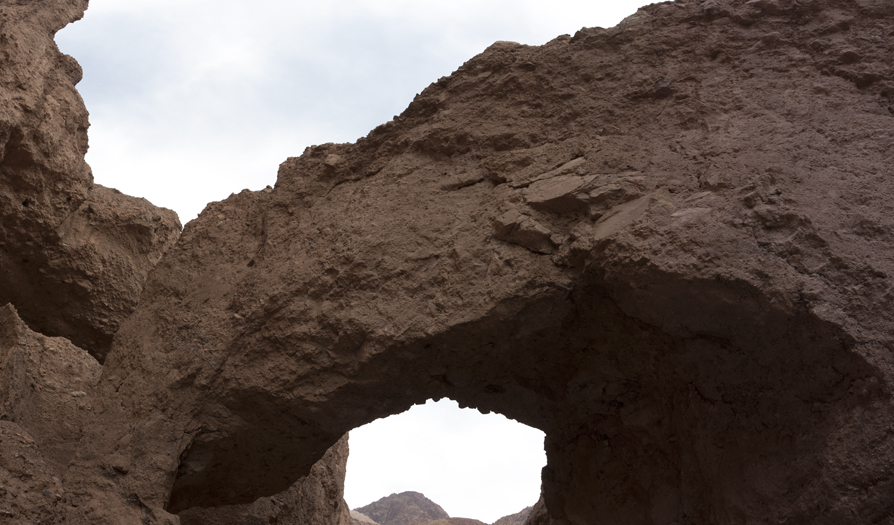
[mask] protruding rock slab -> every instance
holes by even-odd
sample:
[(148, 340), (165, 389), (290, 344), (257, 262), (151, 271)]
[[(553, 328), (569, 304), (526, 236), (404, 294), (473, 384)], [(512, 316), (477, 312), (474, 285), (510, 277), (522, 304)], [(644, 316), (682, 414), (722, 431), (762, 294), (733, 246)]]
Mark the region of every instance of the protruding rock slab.
[(547, 254), (555, 253), (558, 244), (553, 241), (554, 233), (528, 215), (523, 214), (516, 209), (512, 209), (501, 215), (494, 220), (494, 234), (495, 238), (524, 247), (536, 253)]

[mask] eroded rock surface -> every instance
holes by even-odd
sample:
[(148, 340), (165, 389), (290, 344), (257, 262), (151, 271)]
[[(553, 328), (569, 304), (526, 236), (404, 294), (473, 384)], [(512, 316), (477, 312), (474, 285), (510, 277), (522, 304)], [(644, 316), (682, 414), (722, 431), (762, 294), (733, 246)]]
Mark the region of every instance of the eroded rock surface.
[(352, 525), (354, 513), (349, 510), (343, 498), (346, 465), (348, 456), (348, 439), (346, 435), (334, 445), (312, 468), (309, 474), (295, 483), (284, 492), (272, 497), (264, 497), (250, 504), (209, 508), (192, 508), (178, 514), (182, 525), (240, 525), (254, 523), (275, 523), (279, 525)]
[(544, 500), (542, 496), (535, 505), (530, 510), (530, 512), (524, 522), (524, 525), (553, 525), (554, 522), (547, 511)]
[(494, 522), (493, 525), (523, 525), (530, 515), (533, 508), (533, 506), (527, 507), (517, 513), (505, 516)]
[[(120, 478), (120, 489), (168, 511), (240, 503), (283, 490), (303, 474), (349, 429), (431, 398), (452, 397), (465, 406), (499, 412), (547, 432), (544, 506), (555, 523), (866, 523), (894, 516), (891, 446), (892, 250), (892, 72), (894, 9), (888, 1), (737, 1), (677, 2), (649, 6), (612, 29), (585, 29), (537, 48), (500, 42), (423, 91), (403, 114), (354, 144), (316, 146), (282, 164), (275, 189), (242, 193), (208, 207), (152, 273), (139, 308), (119, 330), (100, 385), (109, 402), (96, 421), (154, 439), (132, 440), (118, 449), (141, 475)], [(123, 433), (113, 430), (84, 441), (81, 459), (87, 465), (115, 447)]]
[(36, 441), (23, 427), (9, 421), (0, 420), (0, 523), (37, 523), (59, 513), (64, 492), (57, 471), (47, 464)]
[[(543, 473), (543, 501), (534, 508), (527, 523), (585, 524), (614, 523), (884, 523), (894, 516), (892, 429), (892, 205), (894, 6), (883, 0), (692, 0), (649, 6), (612, 29), (585, 29), (538, 47), (499, 42), (420, 94), (402, 115), (353, 144), (316, 146), (281, 164), (276, 188), (238, 194), (208, 207), (153, 270), (136, 311), (120, 327), (80, 431), (83, 436), (60, 481), (74, 504), (65, 508), (66, 523), (172, 523), (196, 509), (248, 504), (292, 487), (352, 428), (432, 398), (450, 397), (484, 411), (496, 411), (545, 431), (548, 464)], [(87, 201), (91, 186), (83, 158), (86, 118), (73, 87), (78, 71), (50, 45), (52, 32), (81, 14), (83, 3), (3, 4), (3, 33), (16, 66), (2, 71), (8, 116), (2, 124), (2, 270), (35, 279), (60, 227)], [(53, 497), (41, 494), (29, 515), (49, 517)], [(21, 105), (14, 99), (17, 76), (28, 76)], [(23, 318), (39, 318), (20, 300)], [(1, 475), (20, 476), (15, 464)]]
[(75, 60), (59, 51), (53, 39), (55, 32), (83, 15), (87, 0), (57, 0), (50, 2), (0, 2), (0, 188), (0, 304), (11, 302), (31, 327), (47, 335), (67, 337), (102, 361), (121, 322), (134, 309), (147, 274), (179, 236), (180, 224), (174, 212), (93, 184), (93, 175), (83, 158), (87, 150), (88, 114), (75, 86), (83, 73)]
[(129, 460), (112, 452), (96, 465), (98, 476), (90, 490), (64, 484), (63, 479), (70, 462), (77, 454), (85, 423), (99, 402), (95, 386), (101, 373), (100, 366), (92, 356), (63, 338), (50, 338), (34, 332), (25, 325), (10, 304), (0, 308), (0, 523), (63, 523), (77, 525), (96, 523), (131, 523), (136, 518), (160, 518), (139, 502), (138, 496), (119, 494), (110, 478), (127, 471)]
[(0, 308), (0, 420), (13, 422), (25, 428), (39, 443), (43, 456), (58, 470), (64, 469), (73, 456), (81, 438), (81, 429), (85, 416), (97, 402), (93, 390), (100, 377), (100, 365), (84, 351), (62, 338), (49, 338), (31, 331), (19, 317), (11, 304)]
[(421, 522), (416, 522), (410, 525), (488, 525), (479, 520), (464, 518), (446, 518), (437, 520)]

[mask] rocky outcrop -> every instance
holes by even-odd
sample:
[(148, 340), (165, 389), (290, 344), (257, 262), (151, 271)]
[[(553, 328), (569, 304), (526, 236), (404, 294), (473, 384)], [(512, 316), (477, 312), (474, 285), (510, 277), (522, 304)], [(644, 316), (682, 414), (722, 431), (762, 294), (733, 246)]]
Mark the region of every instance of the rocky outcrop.
[[(465, 406), (496, 411), (545, 431), (548, 462), (543, 478), (545, 506), (557, 523), (670, 522), (728, 523), (778, 521), (855, 523), (893, 514), (886, 473), (892, 469), (890, 426), (891, 275), (889, 190), (893, 11), (886, 1), (677, 2), (649, 6), (613, 29), (587, 29), (539, 47), (497, 43), (421, 93), (403, 114), (354, 144), (317, 146), (282, 164), (275, 189), (242, 193), (208, 207), (152, 273), (139, 307), (118, 332), (100, 384), (116, 409), (97, 417), (128, 420), (148, 441), (131, 441), (125, 452), (147, 479), (124, 478), (121, 490), (140, 494), (149, 505), (174, 511), (244, 502), (282, 490), (305, 473), (345, 431), (430, 398), (452, 397)], [(84, 460), (100, 457), (121, 437), (113, 432), (84, 444)]]
[(351, 518), (354, 525), (380, 525), (364, 514), (355, 510), (351, 510), (350, 513)]
[(284, 492), (274, 496), (261, 498), (251, 504), (210, 508), (191, 508), (179, 514), (181, 525), (239, 525), (253, 523), (275, 523), (279, 525), (351, 525), (356, 520), (343, 499), (345, 474), (348, 452), (348, 439), (346, 435), (334, 445), (312, 468), (309, 474), (295, 483)]
[(532, 507), (528, 516), (524, 521), (524, 525), (553, 525), (554, 523), (547, 510), (545, 504), (544, 499), (541, 497), (536, 504)]
[[(499, 42), (420, 94), (401, 115), (354, 144), (317, 146), (281, 164), (276, 188), (242, 193), (208, 206), (150, 274), (135, 312), (121, 324), (98, 383), (84, 391), (92, 406), (79, 416), (80, 443), (59, 449), (72, 457), (59, 478), (70, 503), (53, 510), (58, 451), (39, 456), (20, 451), (31, 439), (44, 451), (36, 422), (2, 428), (5, 445), (33, 460), (42, 493), (28, 495), (26, 519), (66, 519), (65, 523), (173, 523), (203, 508), (246, 505), (294, 486), (350, 429), (431, 398), (451, 397), (464, 406), (498, 412), (545, 431), (548, 465), (543, 472), (543, 501), (533, 509), (527, 523), (874, 523), (894, 517), (892, 373), (894, 282), (891, 168), (894, 7), (883, 0), (692, 0), (648, 6), (613, 29), (586, 29), (535, 48)], [(15, 66), (2, 71), (8, 115), (2, 124), (2, 271), (46, 293), (52, 250), (65, 224), (90, 197), (89, 173), (83, 163), (85, 115), (72, 87), (78, 72), (51, 44), (51, 33), (80, 14), (84, 4), (57, 2), (3, 5), (3, 37)], [(27, 465), (4, 463), (0, 475), (22, 481)], [(26, 320), (40, 318), (32, 304), (18, 296), (14, 303)]]
[(476, 519), (460, 518), (446, 518), (437, 520), (413, 523), (412, 525), (488, 525)]
[(504, 516), (496, 521), (491, 525), (523, 525), (526, 521), (530, 515), (533, 507), (527, 507), (515, 514)]
[(87, 5), (87, 0), (57, 0), (42, 3), (0, 2), (0, 86), (0, 203), (0, 304), (11, 302), (32, 328), (47, 335), (64, 336), (102, 360), (121, 321), (134, 310), (147, 274), (179, 236), (180, 224), (174, 212), (93, 184), (92, 174), (83, 157), (87, 150), (87, 112), (74, 86), (81, 78), (81, 68), (74, 59), (59, 52), (52, 35), (68, 23), (81, 17)]
[(368, 505), (354, 510), (370, 518), (380, 525), (414, 525), (415, 523), (430, 522), (449, 518), (449, 515), (441, 507), (418, 492), (407, 491), (399, 494), (392, 494)]
[(56, 470), (47, 464), (34, 438), (22, 427), (9, 421), (0, 420), (0, 498), (0, 523), (37, 523), (58, 514), (64, 492)]
[(80, 439), (83, 421), (96, 402), (93, 390), (100, 376), (100, 365), (84, 351), (62, 338), (49, 338), (31, 331), (19, 317), (11, 304), (0, 308), (0, 420), (14, 423), (24, 428), (35, 439), (43, 458), (60, 473), (74, 456)]
[(68, 523), (85, 525), (99, 519), (108, 519), (110, 523), (125, 523), (145, 513), (136, 496), (118, 498), (109, 479), (127, 470), (127, 458), (111, 453), (96, 465), (99, 473), (96, 492), (65, 485), (62, 480), (69, 463), (76, 456), (86, 421), (98, 403), (95, 387), (100, 375), (100, 367), (96, 360), (64, 338), (49, 338), (31, 331), (17, 315), (13, 306), (0, 307), (0, 518), (2, 523)]

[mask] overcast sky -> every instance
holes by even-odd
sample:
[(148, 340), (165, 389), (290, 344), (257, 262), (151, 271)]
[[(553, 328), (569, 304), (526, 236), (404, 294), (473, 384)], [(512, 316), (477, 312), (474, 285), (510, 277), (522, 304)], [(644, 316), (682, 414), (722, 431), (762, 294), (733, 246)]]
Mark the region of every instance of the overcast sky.
[[(246, 188), (257, 190), (275, 183), (278, 165), (288, 157), (300, 155), (307, 146), (331, 142), (352, 142), (403, 111), (416, 94), (499, 39), (537, 45), (584, 27), (611, 27), (646, 3), (642, 0), (585, 1), (479, 0), (426, 1), (414, 0), (92, 0), (84, 19), (62, 30), (56, 37), (61, 50), (77, 58), (85, 72), (79, 87), (91, 116), (89, 161), (97, 182), (175, 210), (186, 224), (210, 202)], [(352, 433), (346, 500), (352, 508), (404, 489), (423, 492), (454, 516), (476, 518), (488, 522), (534, 503), (539, 492), (539, 471), (543, 464), (542, 435), (495, 415), (485, 416), (440, 405), (419, 407), (393, 420), (381, 420)], [(409, 466), (418, 465), (424, 478), (411, 478), (395, 455), (403, 452)], [(509, 463), (500, 452), (514, 454), (518, 460)], [(489, 492), (471, 482), (480, 479)], [(448, 467), (456, 467), (458, 474), (446, 474)], [(492, 437), (496, 448), (485, 448)]]

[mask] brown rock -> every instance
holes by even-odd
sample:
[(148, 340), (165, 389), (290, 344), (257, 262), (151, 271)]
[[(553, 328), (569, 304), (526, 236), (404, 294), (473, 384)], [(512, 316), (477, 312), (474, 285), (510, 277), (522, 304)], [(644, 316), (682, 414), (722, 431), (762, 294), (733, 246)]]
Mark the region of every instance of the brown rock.
[(96, 490), (83, 490), (80, 486), (68, 487), (62, 481), (70, 462), (76, 457), (85, 422), (101, 402), (96, 395), (95, 384), (100, 376), (100, 365), (86, 352), (62, 338), (49, 338), (31, 331), (17, 315), (13, 306), (0, 307), (0, 523), (64, 523), (74, 525), (127, 523), (136, 515), (159, 524), (171, 523), (161, 510), (153, 511), (141, 503), (138, 495), (121, 496), (112, 489), (115, 485), (111, 480), (126, 475), (131, 467), (130, 458), (113, 451), (92, 466), (97, 468)]
[(144, 199), (129, 196), (95, 184), (84, 202), (58, 226), (53, 234), (56, 244), (44, 247), (40, 265), (37, 258), (31, 262), (37, 270), (38, 278), (23, 278), (11, 293), (11, 300), (28, 315), (28, 322), (45, 333), (64, 336), (91, 352), (100, 361), (104, 360), (113, 335), (124, 318), (134, 310), (149, 272), (179, 236), (181, 226), (174, 212), (154, 206)]
[[(357, 520), (349, 510), (343, 498), (345, 471), (348, 454), (348, 437), (344, 436), (312, 467), (310, 474), (295, 483), (284, 492), (274, 496), (261, 498), (250, 504), (209, 508), (192, 508), (178, 514), (182, 525), (239, 525), (253, 523), (275, 523), (279, 525), (350, 525)], [(366, 525), (379, 525), (374, 522), (360, 522)]]
[(596, 176), (583, 177), (571, 175), (569, 176), (561, 176), (540, 180), (532, 184), (525, 193), (525, 200), (532, 208), (562, 215), (571, 215), (586, 214), (589, 207), (589, 200), (587, 194), (587, 186)]
[[(548, 463), (543, 476), (544, 505), (556, 523), (866, 523), (894, 516), (889, 475), (894, 465), (891, 400), (892, 264), (891, 139), (892, 43), (882, 35), (894, 33), (894, 7), (888, 2), (813, 1), (796, 3), (680, 2), (651, 5), (612, 29), (587, 29), (536, 48), (500, 42), (425, 90), (402, 115), (354, 144), (318, 146), (283, 163), (273, 192), (245, 192), (208, 207), (152, 273), (139, 307), (118, 332), (100, 384), (110, 403), (97, 417), (97, 428), (133, 427), (145, 439), (117, 449), (141, 475), (121, 482), (117, 491), (138, 494), (152, 508), (182, 509), (240, 503), (281, 491), (307, 471), (347, 430), (429, 398), (449, 397), (482, 410), (499, 412), (545, 431)], [(564, 177), (639, 172), (638, 197), (611, 205), (595, 222), (585, 215), (561, 215), (526, 205), (524, 184), (582, 157)], [(82, 442), (82, 464), (94, 464), (115, 448), (115, 436), (93, 431)], [(489, 173), (483, 182), (447, 191), (444, 185), (478, 169)], [(846, 49), (859, 54), (859, 62), (841, 63)], [(537, 233), (538, 246), (514, 231)], [(849, 30), (832, 32), (847, 18)]]
[[(891, 166), (894, 6), (884, 1), (695, 0), (651, 5), (612, 29), (586, 29), (538, 47), (499, 42), (420, 94), (401, 115), (354, 144), (317, 146), (283, 163), (275, 190), (241, 193), (209, 206), (150, 275), (137, 310), (120, 326), (99, 384), (74, 400), (96, 399), (75, 455), (61, 478), (69, 498), (58, 512), (40, 497), (26, 504), (27, 519), (66, 519), (66, 523), (176, 523), (170, 512), (245, 504), (292, 487), (350, 429), (429, 398), (450, 397), (481, 410), (499, 412), (547, 432), (542, 502), (533, 509), (527, 523), (883, 523), (894, 515), (892, 379), (894, 282)], [(80, 14), (73, 4), (3, 5), (16, 21), (2, 28), (4, 39), (19, 39), (3, 84), (29, 93), (0, 127), (4, 271), (30, 278), (32, 256), (43, 269), (53, 233), (86, 201), (90, 187), (83, 159), (84, 114), (71, 85), (78, 71), (50, 45), (52, 32)], [(581, 177), (587, 187), (553, 189), (567, 177)], [(3, 466), (8, 476), (23, 476), (20, 466)], [(590, 212), (575, 211), (585, 191)], [(36, 124), (42, 116), (54, 119), (46, 132)], [(56, 90), (60, 108), (41, 97)]]
[(517, 513), (510, 515), (504, 516), (496, 521), (491, 525), (523, 525), (526, 521), (531, 513), (533, 507), (526, 507), (526, 508)]
[(35, 440), (26, 429), (10, 421), (0, 420), (0, 523), (38, 523), (47, 518), (55, 515), (63, 504), (64, 490), (55, 470), (44, 460), (41, 449)]
[(80, 439), (83, 420), (96, 403), (94, 388), (100, 376), (100, 365), (84, 351), (62, 338), (49, 338), (33, 332), (21, 321), (12, 305), (0, 306), (0, 420), (13, 422), (26, 429), (39, 445), (42, 457), (57, 471), (63, 470), (74, 456)]
[(554, 522), (547, 511), (543, 497), (541, 497), (536, 504), (532, 507), (528, 516), (524, 521), (524, 525), (554, 525)]
[(488, 525), (476, 519), (460, 518), (446, 518), (437, 520), (421, 522), (417, 522), (411, 525)]
[(354, 525), (379, 525), (379, 524), (364, 514), (360, 512), (355, 510), (351, 510), (350, 513)]
[(543, 254), (550, 254), (555, 253), (557, 245), (553, 240), (554, 235), (552, 231), (545, 227), (528, 215), (523, 214), (516, 209), (512, 209), (494, 219), (494, 237), (500, 240), (527, 248), (533, 252)]
[(0, 6), (0, 16), (4, 21), (0, 29), (0, 99), (3, 103), (0, 112), (0, 304), (11, 302), (32, 328), (46, 335), (67, 337), (102, 360), (120, 323), (134, 308), (149, 270), (179, 235), (180, 225), (174, 212), (152, 206), (148, 201), (125, 196), (116, 191), (93, 185), (93, 176), (83, 157), (87, 150), (87, 112), (74, 86), (81, 79), (81, 69), (73, 58), (59, 53), (52, 36), (66, 24), (81, 17), (87, 5), (86, 0), (57, 0), (36, 5), (5, 2)]
[(380, 525), (412, 525), (423, 522), (427, 523), (449, 518), (448, 514), (438, 505), (420, 493), (410, 491), (397, 494), (392, 494), (368, 505), (354, 510), (367, 516)]

